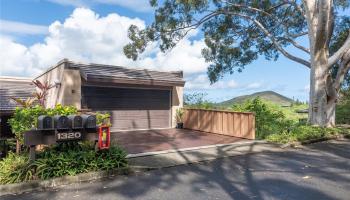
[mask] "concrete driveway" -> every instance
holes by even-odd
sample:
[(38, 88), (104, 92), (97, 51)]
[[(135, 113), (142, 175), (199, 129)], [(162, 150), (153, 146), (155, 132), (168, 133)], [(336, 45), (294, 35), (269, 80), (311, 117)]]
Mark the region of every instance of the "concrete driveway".
[(185, 129), (161, 129), (157, 130), (146, 130), (132, 131), (116, 132), (112, 133), (112, 140), (120, 145), (130, 154), (136, 154), (140, 153), (160, 151), (171, 150), (175, 149), (176, 150), (186, 148), (205, 146), (209, 145), (226, 144), (237, 142), (249, 141), (249, 140), (241, 138), (198, 131)]
[(66, 186), (54, 190), (39, 192), (35, 192), (13, 196), (9, 195), (1, 197), (1, 199), (84, 199), (182, 199), (200, 200), (207, 199), (301, 199), (314, 199), (318, 200), (329, 199), (349, 199), (350, 195), (350, 140), (340, 140), (314, 144), (302, 149), (279, 152), (266, 152), (225, 158), (205, 163), (179, 166), (157, 170), (131, 176), (122, 176), (107, 180), (97, 182)]

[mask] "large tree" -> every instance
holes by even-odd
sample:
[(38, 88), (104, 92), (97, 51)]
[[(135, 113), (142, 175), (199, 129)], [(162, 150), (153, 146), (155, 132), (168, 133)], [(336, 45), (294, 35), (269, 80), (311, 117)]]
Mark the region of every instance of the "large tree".
[[(202, 54), (206, 61), (210, 63), (207, 74), (212, 83), (220, 79), (224, 74), (242, 70), (247, 65), (261, 56), (275, 60), (281, 55), (310, 69), (310, 89), (309, 112), (309, 122), (314, 125), (325, 126), (335, 126), (335, 106), (341, 86), (350, 69), (350, 54), (349, 13), (349, 0), (219, 0), (150, 0), (151, 5), (155, 8), (155, 15), (154, 22), (143, 30), (135, 26), (129, 27), (129, 36), (131, 43), (124, 47), (124, 52), (128, 58), (136, 60), (139, 54), (143, 52), (150, 42), (159, 41), (159, 46), (162, 51), (166, 51), (172, 48), (192, 29), (199, 29), (203, 31), (207, 48), (202, 50)], [(293, 54), (288, 46), (295, 48), (303, 52), (306, 56), (300, 56)], [(306, 40), (308, 44), (299, 43)]]

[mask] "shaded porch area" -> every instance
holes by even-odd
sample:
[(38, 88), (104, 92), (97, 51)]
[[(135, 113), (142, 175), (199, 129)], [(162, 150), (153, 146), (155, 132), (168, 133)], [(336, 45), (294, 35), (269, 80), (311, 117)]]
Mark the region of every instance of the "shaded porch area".
[(134, 154), (150, 152), (158, 151), (173, 150), (181, 149), (185, 148), (198, 147), (212, 145), (224, 144), (228, 144), (236, 142), (248, 141), (250, 140), (236, 137), (217, 134), (198, 131), (186, 129), (160, 129), (158, 130), (150, 130), (128, 131), (115, 132), (111, 133), (111, 141), (120, 145), (126, 150), (128, 154)]

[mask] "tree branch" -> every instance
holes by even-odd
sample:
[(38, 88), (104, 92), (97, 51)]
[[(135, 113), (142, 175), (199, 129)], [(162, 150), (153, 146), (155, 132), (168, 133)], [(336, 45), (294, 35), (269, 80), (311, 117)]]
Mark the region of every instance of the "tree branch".
[(294, 0), (290, 1), (286, 1), (295, 7), (304, 17), (305, 19), (306, 17), (306, 15), (304, 11), (300, 5)]
[(338, 92), (340, 88), (343, 81), (345, 77), (345, 76), (350, 69), (350, 50), (348, 50), (346, 54), (342, 57), (342, 60), (339, 68), (338, 69), (338, 70), (334, 84), (335, 89), (336, 89)]
[(339, 48), (330, 58), (329, 56), (327, 67), (328, 69), (332, 67), (336, 62), (340, 60), (343, 56), (350, 48), (350, 31), (349, 29), (349, 33), (347, 38), (341, 48)]
[(295, 56), (289, 53), (284, 49), (283, 48), (275, 37), (258, 21), (249, 16), (242, 14), (238, 13), (234, 13), (229, 11), (221, 10), (223, 11), (217, 11), (223, 14), (229, 14), (241, 17), (253, 22), (254, 23), (258, 26), (271, 41), (278, 50), (286, 57), (294, 61), (304, 65), (308, 67), (309, 68), (311, 67), (310, 62), (303, 59)]
[(259, 12), (266, 15), (271, 16), (271, 14), (263, 10), (256, 8), (245, 5), (239, 4), (234, 4), (226, 1), (226, 5), (227, 4), (230, 6), (241, 8), (244, 8), (248, 10)]
[(289, 42), (295, 47), (309, 54), (310, 54), (310, 50), (307, 48), (297, 43), (297, 42), (290, 38), (282, 37), (278, 37), (279, 39), (288, 41)]
[(287, 35), (292, 38), (297, 38), (308, 34), (308, 32), (303, 32), (296, 34), (292, 34), (288, 33)]

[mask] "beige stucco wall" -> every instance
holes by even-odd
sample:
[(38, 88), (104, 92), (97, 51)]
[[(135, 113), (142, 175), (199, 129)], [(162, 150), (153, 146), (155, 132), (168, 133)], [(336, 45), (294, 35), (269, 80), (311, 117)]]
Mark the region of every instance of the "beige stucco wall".
[(66, 69), (64, 63), (62, 64), (58, 66), (37, 78), (37, 79), (44, 83), (46, 81), (51, 84), (60, 83), (60, 84), (53, 88), (49, 90), (46, 101), (46, 108), (53, 108), (56, 104), (69, 105), (74, 105), (77, 109), (81, 109), (81, 79), (79, 70), (70, 69)]
[(172, 115), (171, 119), (172, 123), (172, 124), (173, 129), (176, 125), (175, 117), (176, 113), (176, 110), (183, 107), (183, 87), (177, 86), (176, 87), (174, 86), (172, 90), (172, 111), (171, 109)]

